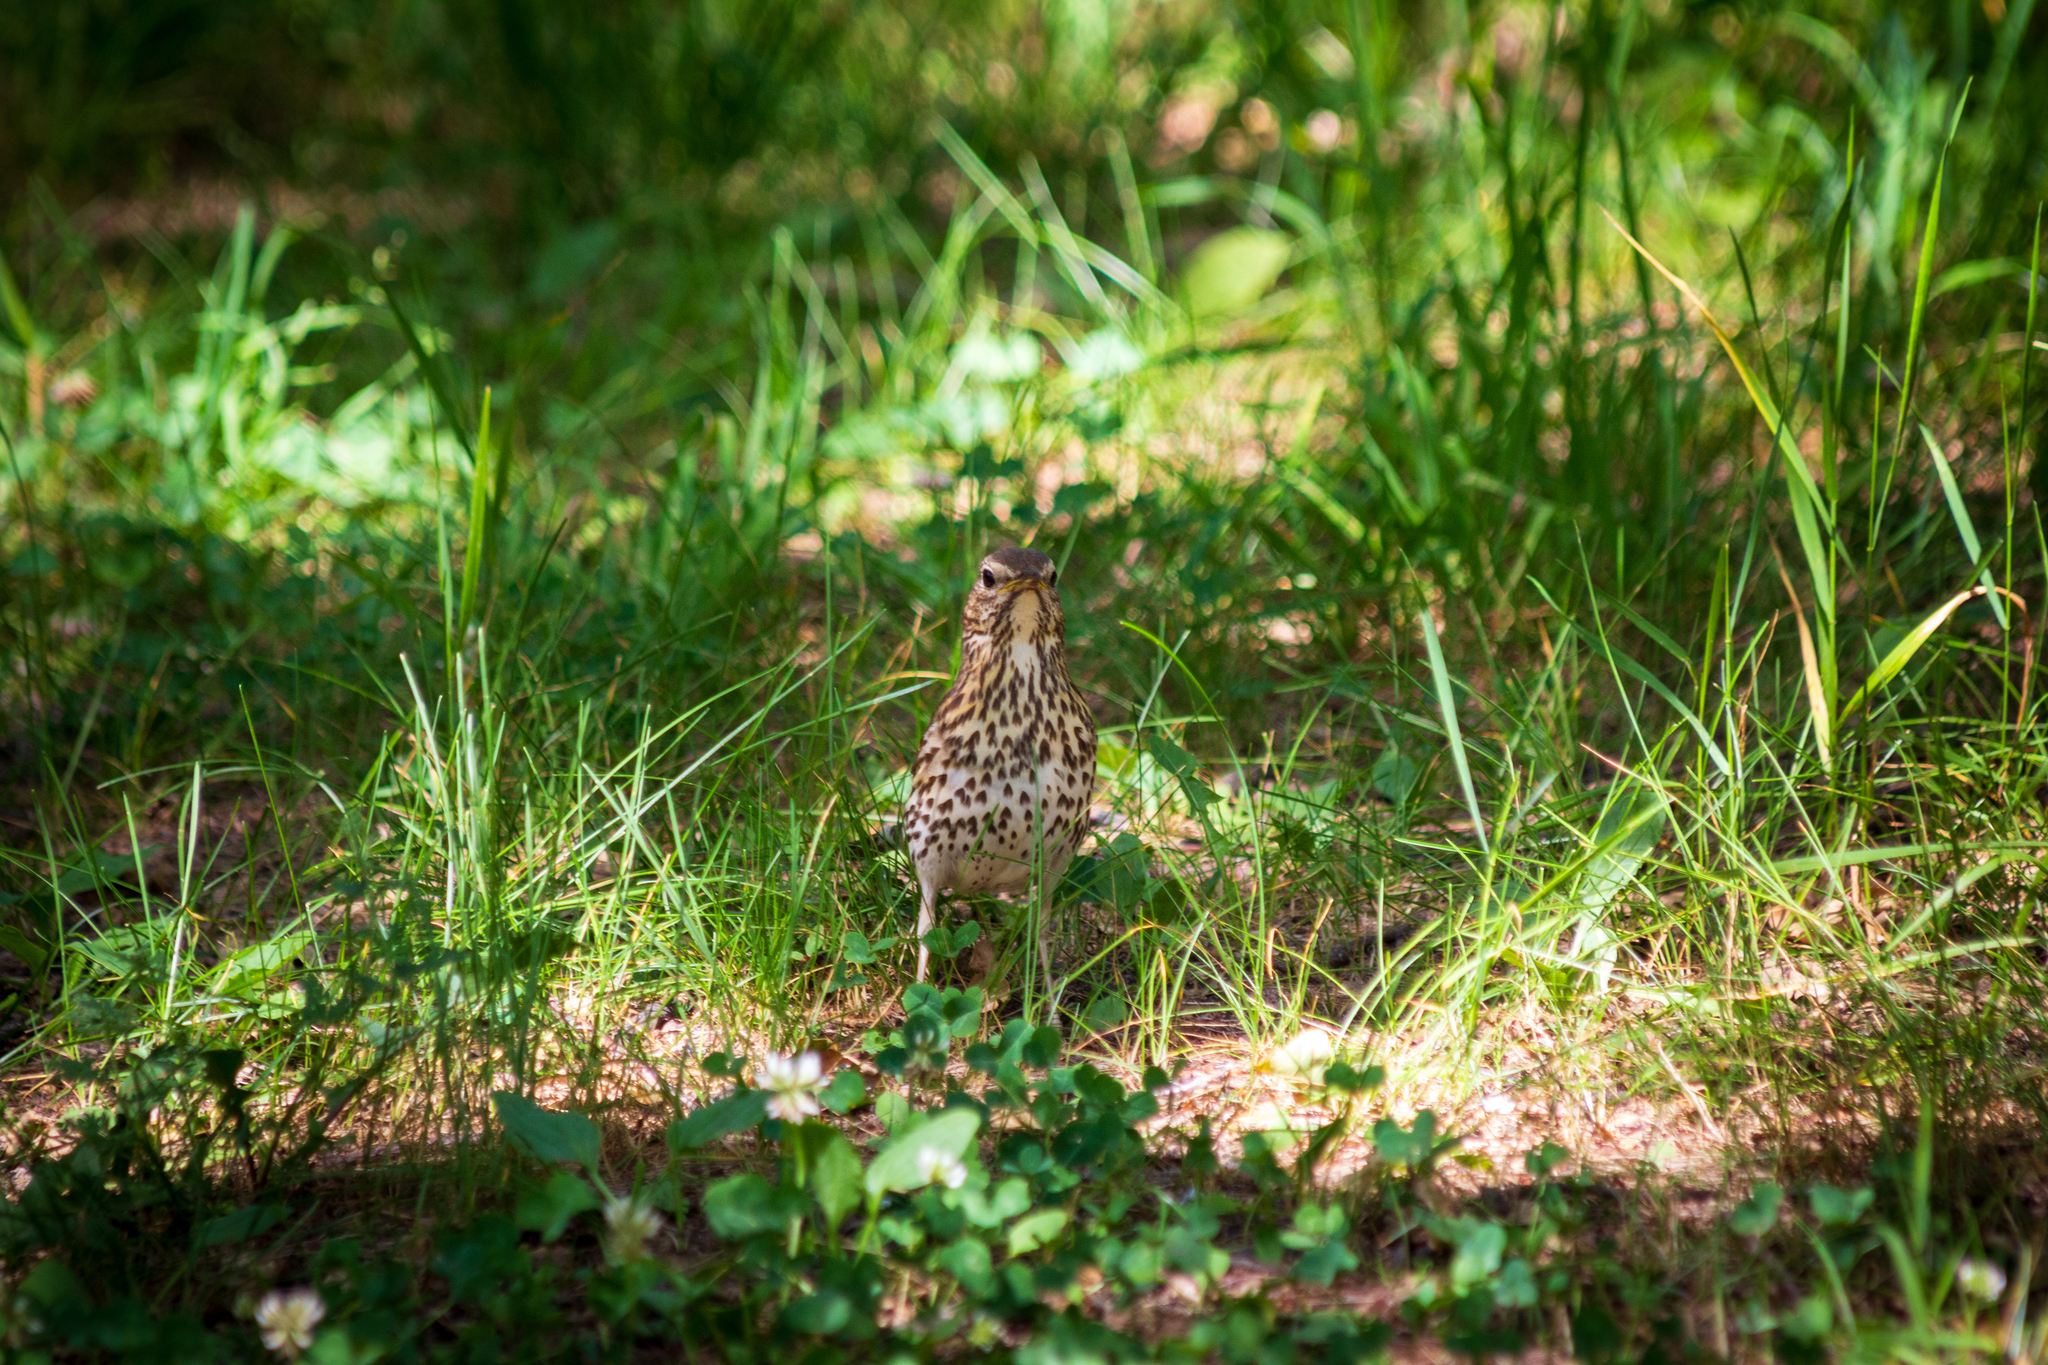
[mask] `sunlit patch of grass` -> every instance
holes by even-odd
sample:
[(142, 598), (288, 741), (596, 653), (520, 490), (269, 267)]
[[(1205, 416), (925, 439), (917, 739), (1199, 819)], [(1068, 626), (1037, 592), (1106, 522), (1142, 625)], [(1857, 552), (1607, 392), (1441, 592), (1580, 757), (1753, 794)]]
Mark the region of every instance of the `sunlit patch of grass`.
[[(197, 1209), (347, 1153), (444, 1164), (468, 1213), (503, 1171), (501, 1090), (569, 1109), (694, 1108), (739, 1077), (731, 1058), (826, 1043), (878, 1086), (891, 1050), (912, 1051), (913, 882), (890, 837), (906, 764), (954, 661), (959, 586), (985, 548), (1029, 539), (1062, 560), (1075, 667), (1103, 732), (1096, 838), (1063, 884), (1030, 901), (952, 907), (945, 981), (982, 992), (950, 1044), (1045, 1024), (1100, 1069), (1132, 1081), (1225, 1056), (1206, 1116), (1279, 1103), (1278, 1132), (1331, 1115), (1252, 1070), (1313, 1024), (1352, 1060), (1384, 1067), (1347, 1139), (1412, 1175), (1439, 1155), (1408, 1123), (1513, 1091), (1599, 1124), (1638, 1098), (1704, 1148), (1764, 1138), (1785, 1165), (1940, 1152), (1942, 1176), (1919, 1176), (1914, 1254), (1926, 1260), (1928, 1211), (2031, 1208), (1947, 1158), (2039, 1124), (2041, 690), (2033, 671), (2045, 547), (2025, 479), (2035, 437), (2038, 254), (2023, 297), (1969, 302), (2013, 274), (1944, 265), (1943, 244), (2003, 211), (1977, 178), (1994, 112), (1967, 113), (1953, 144), (1896, 119), (1860, 152), (1814, 132), (1807, 197), (1728, 246), (1694, 232), (1682, 196), (1621, 178), (1643, 110), (1618, 98), (1607, 126), (1550, 122), (1550, 84), (1502, 75), (1413, 153), (1439, 173), (1401, 206), (1395, 164), (1279, 154), (1280, 181), (1201, 175), (1151, 184), (1117, 151), (1115, 215), (1079, 232), (1033, 162), (994, 167), (950, 130), (940, 140), (966, 191), (931, 240), (901, 217), (767, 239), (728, 333), (681, 361), (663, 340), (594, 385), (532, 397), (520, 372), (472, 394), (434, 299), (373, 261), (342, 303), (273, 298), (279, 266), (310, 246), (244, 218), (210, 270), (124, 326), (60, 342), (23, 300), (0, 392), (28, 399), (29, 359), (91, 363), (99, 392), (8, 429), (8, 800), (0, 938), (14, 1058), (39, 1060), (96, 1123)], [(2017, 348), (1944, 362), (1980, 311), (2026, 326)], [(1261, 1198), (1312, 1185), (1274, 1164), (1278, 1140), (1239, 1151)], [(333, 405), (309, 399), (339, 355), (362, 381)], [(1165, 225), (1246, 221), (1185, 254)], [(1566, 50), (1541, 59), (1561, 83), (1593, 71)], [(1321, 1223), (1288, 1233), (1336, 1265)], [(1929, 225), (1918, 243), (1895, 235), (1905, 202)], [(1032, 962), (1038, 916), (1051, 919), (1052, 962)]]

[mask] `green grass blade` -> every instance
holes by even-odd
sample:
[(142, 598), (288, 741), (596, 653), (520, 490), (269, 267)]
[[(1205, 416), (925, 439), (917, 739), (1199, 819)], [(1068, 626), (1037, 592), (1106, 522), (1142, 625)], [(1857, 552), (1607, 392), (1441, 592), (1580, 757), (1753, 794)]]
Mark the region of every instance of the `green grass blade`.
[[(1984, 559), (1982, 547), (1953, 471), (1935, 436), (1925, 423), (1920, 423), (1920, 430), (1931, 456), (1948, 508), (1964, 549), (1973, 565)], [(1992, 610), (2002, 630), (2008, 627), (2005, 605), (1987, 566), (1980, 575), (1980, 582), (1990, 598)]]
[(464, 637), (476, 620), (476, 607), (490, 531), (493, 452), (491, 446), (491, 389), (486, 387), (483, 394), (471, 480), (471, 494), (461, 589), (458, 635)]
[(23, 349), (32, 351), (36, 344), (36, 333), (32, 317), (17, 287), (4, 253), (0, 253), (0, 310), (4, 310), (7, 319)]
[(1809, 706), (1809, 713), (1823, 767), (1833, 766), (1833, 719), (1831, 713), (1832, 695), (1823, 678), (1813, 633), (1809, 628), (1798, 593), (1774, 545), (1773, 553), (1790, 605), (1796, 629)]
[(1891, 650), (1842, 708), (1839, 719), (1845, 720), (1868, 702), (1874, 694), (1899, 673), (1913, 658), (1948, 618), (1967, 601), (1986, 592), (1984, 587), (1973, 587), (1957, 594), (1927, 616)]
[(1456, 699), (1432, 615), (1426, 608), (1420, 614), (1428, 658), (1440, 713), (1448, 742), (1448, 749), (1482, 852), (1491, 852), (1485, 819), (1475, 788), (1464, 739), (1458, 719)]
[(1772, 432), (1777, 452), (1783, 462), (1797, 534), (1816, 590), (1816, 602), (1825, 597), (1828, 620), (1833, 620), (1833, 582), (1825, 541), (1834, 534), (1833, 519), (1823, 495), (1779, 409), (1736, 350), (1731, 336), (1696, 292), (1652, 254), (1608, 213), (1609, 224), (1694, 307), (1713, 333), (1742, 382), (1756, 410)]
[(1908, 328), (1908, 339), (1903, 365), (1896, 432), (1882, 488), (1878, 490), (1872, 509), (1871, 548), (1875, 548), (1882, 522), (1882, 512), (1902, 452), (1914, 399), (1918, 352), (1921, 345), (1926, 309), (1933, 280), (1934, 256), (1939, 233), (1941, 199), (1948, 152), (1968, 98), (1967, 84), (1956, 104), (1930, 190)]
[(1146, 283), (1156, 285), (1158, 273), (1150, 226), (1146, 217), (1128, 147), (1120, 130), (1110, 128), (1109, 133), (1109, 157), (1124, 223), (1127, 249), (1138, 272)]
[[(2043, 208), (2037, 204), (2030, 264), (2028, 298), (2023, 342), (2018, 432), (2020, 441), (2025, 441), (2029, 429), (2031, 382), (2033, 355), (2036, 345), (2042, 262), (2041, 251)], [(2048, 463), (2042, 460), (2037, 440), (2030, 477), (2037, 505), (2048, 501)]]

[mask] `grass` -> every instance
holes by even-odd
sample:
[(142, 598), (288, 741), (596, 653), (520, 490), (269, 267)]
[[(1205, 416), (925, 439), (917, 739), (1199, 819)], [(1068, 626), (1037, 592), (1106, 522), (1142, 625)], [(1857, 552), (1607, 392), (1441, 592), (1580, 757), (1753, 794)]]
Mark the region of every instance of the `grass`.
[[(715, 304), (638, 287), (707, 270), (631, 210), (556, 239), (558, 277), (501, 329), (467, 318), (458, 248), (294, 230), (247, 212), (208, 255), (97, 251), (48, 195), (5, 288), (7, 871), (0, 923), (17, 1178), (5, 1228), (10, 1350), (255, 1353), (237, 1296), (319, 1280), (337, 1355), (460, 1355), (529, 1327), (528, 1351), (863, 1352), (860, 1323), (910, 1352), (1170, 1354), (1168, 1271), (1185, 1276), (1198, 1357), (1382, 1350), (1341, 1286), (1394, 1285), (1384, 1320), (1460, 1351), (2038, 1357), (2041, 883), (2039, 213), (2012, 198), (2040, 101), (2018, 4), (1949, 73), (1905, 26), (1574, 11), (1561, 29), (1489, 12), (1474, 46), (1401, 30), (1462, 76), (1400, 90), (1373, 67), (1302, 93), (1272, 75), (1279, 139), (1244, 105), (1233, 130), (1254, 164), (1149, 166), (1116, 128), (1077, 177), (940, 124), (931, 154), (950, 190), (929, 221), (884, 193), (722, 242)], [(1041, 991), (1024, 906), (971, 906), (993, 954), (970, 1002), (966, 932), (947, 932), (955, 991), (906, 994), (916, 889), (888, 838), (910, 753), (954, 661), (957, 600), (983, 549), (1028, 540), (1061, 560), (1073, 658), (1104, 735), (1098, 840), (1055, 897), (1053, 990)], [(819, 1045), (863, 1078), (840, 1126), (768, 1120), (742, 1060)], [(897, 1171), (942, 1122), (967, 1194)], [(676, 1224), (659, 1258), (619, 1231), (641, 1195)], [(1351, 110), (1358, 137), (1317, 149), (1308, 97)], [(1646, 1111), (1658, 1142), (1626, 1143), (1602, 1122)], [(1956, 1274), (1984, 1264), (2013, 1286), (1974, 1300)], [(950, 1090), (1007, 1137), (979, 1146)], [(1360, 49), (1365, 9), (1323, 33)], [(1498, 1101), (1547, 1123), (1504, 1131)]]

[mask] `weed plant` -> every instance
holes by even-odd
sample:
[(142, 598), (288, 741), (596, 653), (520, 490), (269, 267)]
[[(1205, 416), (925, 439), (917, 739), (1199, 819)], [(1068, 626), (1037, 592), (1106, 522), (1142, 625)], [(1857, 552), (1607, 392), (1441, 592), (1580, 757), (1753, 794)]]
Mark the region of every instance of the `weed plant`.
[[(1092, 176), (934, 124), (949, 195), (930, 224), (887, 194), (788, 219), (729, 252), (717, 307), (634, 289), (678, 257), (623, 249), (648, 218), (563, 237), (557, 277), (497, 343), (473, 342), (458, 254), (239, 217), (207, 269), (173, 248), (111, 268), (49, 192), (4, 284), (7, 833), (0, 931), (17, 1180), (0, 1226), (9, 1349), (109, 1358), (256, 1353), (261, 1291), (319, 1286), (318, 1359), (625, 1356), (667, 1341), (710, 1356), (1008, 1353), (1020, 1360), (1362, 1358), (1391, 1339), (1330, 1285), (1394, 1282), (1385, 1325), (1478, 1356), (1540, 1343), (1587, 1358), (2041, 1355), (2029, 1299), (2039, 1254), (2041, 709), (2040, 270), (2041, 98), (2025, 3), (1930, 50), (1898, 15), (1845, 33), (1796, 13), (1696, 23), (1639, 9), (1475, 14), (1443, 33), (1364, 8), (1291, 39), (1323, 57), (1233, 109), (1246, 167), (1149, 163), (1108, 123)], [(1096, 842), (1042, 902), (960, 906), (930, 939), (952, 984), (912, 988), (914, 885), (890, 835), (911, 751), (955, 659), (957, 601), (985, 549), (1028, 540), (1061, 561), (1073, 658), (1104, 735)], [(1541, 1097), (1589, 1121), (1634, 1095), (1670, 1105), (1714, 1150), (1707, 1212), (1593, 1152), (1539, 1145), (1514, 1181), (1446, 1131), (1477, 1095)], [(1165, 1103), (1231, 1052), (1286, 1078), (1270, 1105)], [(816, 1104), (776, 1113), (769, 1054), (822, 1056)], [(1038, 912), (1054, 917), (1051, 991), (1022, 969)], [(1443, 74), (1403, 91), (1383, 31)]]

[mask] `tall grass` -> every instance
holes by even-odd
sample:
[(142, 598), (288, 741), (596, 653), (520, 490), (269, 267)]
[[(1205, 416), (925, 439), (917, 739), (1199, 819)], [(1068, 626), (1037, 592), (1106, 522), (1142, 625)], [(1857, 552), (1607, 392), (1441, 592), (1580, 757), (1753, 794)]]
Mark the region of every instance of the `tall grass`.
[[(1790, 1132), (1829, 1094), (1914, 1095), (1962, 1133), (2011, 1105), (2042, 1117), (2018, 1046), (2039, 1013), (2040, 690), (2032, 674), (2045, 545), (2036, 510), (2039, 217), (2002, 181), (2026, 5), (2010, 6), (1978, 88), (1940, 78), (1895, 19), (1854, 41), (1796, 16), (1772, 21), (1771, 60), (1832, 64), (1844, 105), (1803, 105), (1714, 48), (1702, 54), (1631, 8), (1534, 28), (1426, 35), (1450, 76), (1394, 114), (1393, 59), (1359, 53), (1356, 142), (1320, 152), (1283, 106), (1279, 141), (1250, 174), (1151, 175), (1112, 137), (1101, 182), (1058, 193), (1036, 159), (990, 160), (950, 128), (937, 141), (960, 190), (933, 234), (884, 199), (767, 234), (713, 332), (607, 339), (601, 375), (572, 345), (492, 367), (460, 348), (432, 278), (243, 216), (212, 267), (142, 296), (50, 220), (33, 285), (8, 291), (14, 339), (0, 359), (8, 450), (8, 897), (0, 914), (16, 1058), (44, 1048), (108, 1086), (107, 1057), (238, 1048), (283, 1161), (348, 1131), (361, 1157), (482, 1129), (488, 1091), (564, 1080), (587, 1097), (613, 1092), (638, 1057), (661, 1087), (691, 1084), (650, 1041), (664, 1012), (686, 1020), (694, 1055), (828, 1036), (853, 1049), (903, 985), (915, 896), (887, 835), (911, 749), (954, 662), (961, 585), (985, 547), (1030, 539), (1061, 559), (1077, 673), (1099, 707), (1107, 825), (1061, 892), (1051, 1018), (1136, 1068), (1224, 1036), (1258, 1049), (1316, 1017), (1395, 1069), (1396, 1097), (1520, 1082), (1596, 1094), (1671, 1087), (1714, 1120), (1746, 1107)], [(1027, 934), (989, 904), (997, 1008), (1025, 1008)], [(1695, 154), (1688, 122), (1724, 88), (1733, 104), (1719, 168)], [(336, 297), (282, 301), (277, 282), (307, 255), (338, 271)], [(66, 409), (48, 381), (82, 366), (99, 393)], [(677, 258), (625, 249), (628, 281)], [(595, 317), (626, 316), (594, 268)]]

